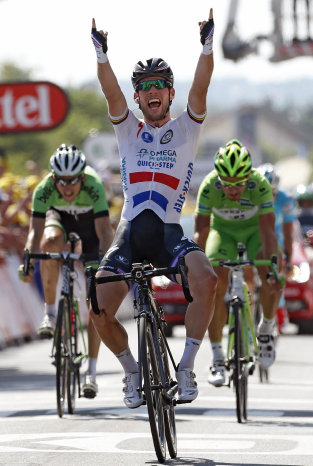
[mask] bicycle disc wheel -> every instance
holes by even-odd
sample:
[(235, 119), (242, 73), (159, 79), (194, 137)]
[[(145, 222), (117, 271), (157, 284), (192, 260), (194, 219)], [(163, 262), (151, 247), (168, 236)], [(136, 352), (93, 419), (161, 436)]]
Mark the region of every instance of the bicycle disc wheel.
[(238, 303), (233, 306), (234, 317), (235, 315), (235, 319), (234, 358), (234, 374), (233, 372), (235, 390), (236, 394), (236, 409), (237, 419), (240, 424), (247, 419), (247, 375), (245, 372), (245, 364), (244, 359), (245, 357), (243, 349), (244, 348), (243, 339), (244, 338), (242, 329), (241, 320), (241, 309)]
[[(164, 410), (164, 414), (165, 434), (169, 453), (172, 459), (177, 456), (177, 442), (176, 427), (175, 412), (174, 405), (169, 403), (165, 401), (163, 402)], [(163, 364), (163, 368), (166, 381), (170, 387), (172, 380), (169, 367), (168, 359), (168, 355), (166, 345), (162, 334), (159, 330), (159, 343)]]
[(63, 299), (59, 301), (57, 321), (55, 336), (55, 345), (56, 349), (55, 353), (56, 375), (56, 386), (57, 408), (58, 413), (59, 417), (62, 417), (64, 413), (64, 407), (66, 395), (67, 380), (68, 368), (68, 352), (66, 338), (67, 331), (66, 324), (66, 316), (64, 310), (64, 301)]
[(151, 431), (153, 441), (156, 454), (159, 462), (164, 463), (166, 456), (166, 448), (165, 431), (162, 394), (160, 386), (161, 382), (156, 354), (154, 344), (151, 324), (143, 317), (140, 321), (140, 342), (143, 376), (144, 385), (143, 387), (146, 400)]
[(64, 309), (66, 309), (66, 313), (68, 324), (68, 346), (69, 350), (68, 367), (67, 388), (67, 392), (68, 410), (69, 414), (74, 414), (75, 408), (75, 404), (77, 387), (78, 373), (77, 375), (78, 367), (73, 363), (77, 353), (77, 343), (76, 336), (77, 338), (76, 315), (74, 309), (70, 308), (70, 303), (68, 299), (64, 299)]

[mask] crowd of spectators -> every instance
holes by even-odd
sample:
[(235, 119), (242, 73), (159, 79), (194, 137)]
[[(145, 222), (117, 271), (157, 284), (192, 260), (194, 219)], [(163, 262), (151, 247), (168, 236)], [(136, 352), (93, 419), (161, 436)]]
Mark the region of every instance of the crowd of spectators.
[(36, 162), (30, 160), (25, 163), (25, 167), (27, 174), (26, 176), (17, 175), (11, 172), (5, 151), (0, 147), (0, 265), (4, 262), (6, 257), (10, 254), (17, 254), (22, 261), (24, 247), (28, 230), (31, 207), (32, 192), (44, 174), (40, 169)]

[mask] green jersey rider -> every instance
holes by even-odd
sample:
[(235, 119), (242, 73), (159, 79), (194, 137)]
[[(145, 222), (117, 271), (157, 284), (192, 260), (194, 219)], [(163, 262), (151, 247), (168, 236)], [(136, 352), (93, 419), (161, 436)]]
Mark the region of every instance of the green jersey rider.
[[(69, 232), (76, 232), (81, 238), (82, 252), (99, 254), (99, 251), (106, 252), (113, 238), (113, 234), (110, 221), (105, 189), (101, 180), (93, 169), (86, 165), (85, 154), (74, 145), (67, 146), (63, 143), (50, 158), (50, 172), (38, 185), (33, 192), (32, 209), (29, 231), (25, 247), (31, 252), (61, 252), (65, 247)], [(40, 262), (40, 267), (44, 296), (44, 316), (37, 332), (40, 338), (52, 338), (56, 323), (56, 310), (55, 306), (59, 267), (58, 261), (49, 260)], [(88, 324), (88, 367), (82, 388), (85, 397), (90, 398), (95, 397), (98, 390), (96, 382), (96, 365), (100, 343), (100, 339), (90, 318)], [(22, 273), (23, 264), (19, 268), (19, 276), (24, 282), (32, 282), (33, 270), (25, 278)]]
[[(205, 251), (208, 258), (217, 260), (236, 259), (238, 241), (245, 244), (249, 259), (270, 259), (273, 254), (278, 255), (278, 247), (275, 229), (275, 219), (272, 190), (268, 180), (253, 168), (249, 151), (237, 139), (230, 141), (217, 152), (215, 160), (215, 169), (206, 176), (199, 189), (195, 217), (194, 239)], [(268, 368), (275, 360), (275, 351), (272, 333), (277, 306), (281, 295), (281, 285), (267, 280), (268, 267), (260, 267), (258, 272), (262, 282), (260, 293), (260, 299), (264, 314), (258, 329), (259, 353), (259, 363), (264, 368)], [(220, 386), (225, 382), (224, 363), (224, 352), (222, 346), (222, 330), (227, 321), (227, 311), (224, 299), (228, 284), (228, 268), (216, 267), (215, 270), (219, 278), (217, 290), (214, 315), (208, 329), (213, 355), (213, 363), (210, 369), (208, 381), (215, 386)], [(250, 287), (253, 280), (252, 269), (250, 271)]]

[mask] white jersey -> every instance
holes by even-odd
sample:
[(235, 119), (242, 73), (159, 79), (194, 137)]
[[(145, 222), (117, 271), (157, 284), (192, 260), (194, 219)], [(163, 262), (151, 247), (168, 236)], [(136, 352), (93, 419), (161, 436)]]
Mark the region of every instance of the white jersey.
[(134, 218), (145, 209), (151, 209), (166, 223), (179, 223), (181, 212), (190, 184), (195, 156), (197, 151), (200, 129), (206, 115), (199, 116), (192, 113), (189, 107), (177, 118), (170, 120), (161, 127), (155, 127), (139, 119), (129, 109), (119, 118), (111, 118), (117, 137), (121, 162), (121, 173), (124, 196), (124, 204), (121, 217), (129, 221)]

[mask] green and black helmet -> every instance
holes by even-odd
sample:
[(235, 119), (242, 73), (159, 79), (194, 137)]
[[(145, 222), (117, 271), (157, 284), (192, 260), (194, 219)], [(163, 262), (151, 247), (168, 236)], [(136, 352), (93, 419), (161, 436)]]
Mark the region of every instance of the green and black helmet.
[(228, 142), (226, 146), (219, 149), (216, 155), (215, 162), (215, 168), (217, 171), (219, 176), (230, 177), (244, 177), (249, 175), (252, 168), (251, 156), (248, 150), (237, 140), (233, 140)]

